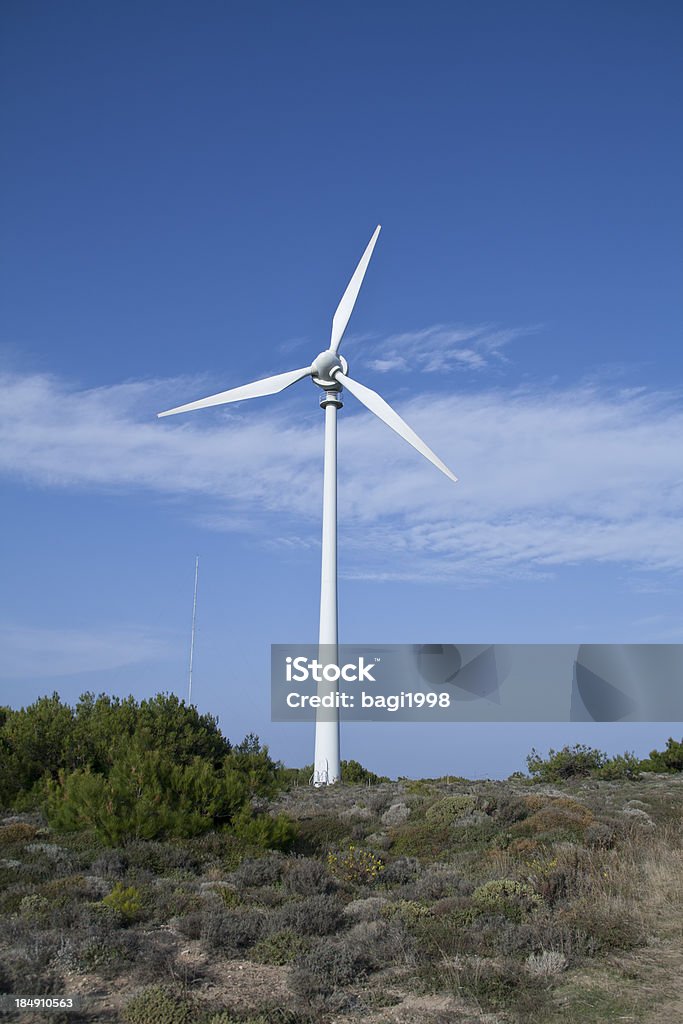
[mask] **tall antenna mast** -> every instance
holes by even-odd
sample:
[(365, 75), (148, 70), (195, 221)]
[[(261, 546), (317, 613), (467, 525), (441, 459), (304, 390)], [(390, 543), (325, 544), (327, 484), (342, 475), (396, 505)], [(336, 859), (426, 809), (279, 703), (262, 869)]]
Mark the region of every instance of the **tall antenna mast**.
[(199, 557), (196, 555), (195, 565), (194, 588), (191, 639), (189, 667), (188, 705), (191, 703), (192, 695), (192, 685), (193, 665), (196, 625), (197, 592), (198, 582), (198, 573)]

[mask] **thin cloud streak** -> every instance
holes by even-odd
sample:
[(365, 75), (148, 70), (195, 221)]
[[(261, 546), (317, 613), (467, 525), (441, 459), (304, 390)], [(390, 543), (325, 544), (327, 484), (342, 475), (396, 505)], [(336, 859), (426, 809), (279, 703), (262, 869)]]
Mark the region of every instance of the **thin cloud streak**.
[(0, 679), (42, 679), (63, 677), (85, 672), (105, 671), (156, 660), (169, 656), (170, 650), (167, 640), (153, 632), (136, 627), (93, 630), (54, 629), (39, 628), (5, 623), (0, 625), (0, 644), (2, 648), (2, 662), (0, 666)]
[[(565, 565), (608, 562), (664, 573), (683, 570), (683, 414), (679, 396), (635, 390), (613, 391), (593, 385), (560, 390), (518, 390), (423, 396), (395, 404), (399, 412), (460, 476), (454, 486), (347, 395), (340, 425), (340, 515), (344, 574), (355, 578), (454, 579), (461, 581), (548, 574)], [(0, 473), (41, 486), (126, 492), (142, 489), (174, 499), (193, 498), (187, 515), (211, 529), (248, 532), (263, 537), (298, 535), (321, 515), (322, 428), (315, 418), (302, 419), (298, 405), (281, 400), (256, 402), (159, 423), (152, 413), (188, 390), (188, 381), (147, 381), (78, 392), (56, 377), (14, 375), (0, 379)]]
[(430, 327), (415, 331), (394, 334), (382, 339), (369, 340), (364, 344), (363, 357), (370, 367), (377, 372), (416, 372), (445, 374), (460, 370), (479, 371), (493, 364), (508, 361), (503, 349), (516, 339), (535, 332), (538, 327), (514, 328), (501, 328), (491, 324), (468, 326), (437, 324)]

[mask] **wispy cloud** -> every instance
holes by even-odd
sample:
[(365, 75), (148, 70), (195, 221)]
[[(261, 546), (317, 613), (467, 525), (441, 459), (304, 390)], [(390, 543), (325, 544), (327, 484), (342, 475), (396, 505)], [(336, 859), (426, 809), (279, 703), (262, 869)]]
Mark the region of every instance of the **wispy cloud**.
[[(402, 415), (461, 477), (453, 486), (394, 434), (347, 398), (340, 427), (340, 504), (345, 574), (369, 578), (470, 579), (549, 573), (564, 565), (606, 562), (659, 573), (683, 570), (683, 409), (678, 395), (591, 386), (566, 389), (501, 391), (423, 396), (395, 404)], [(183, 381), (152, 381), (81, 391), (51, 377), (10, 375), (0, 381), (0, 473), (44, 486), (115, 490), (145, 489), (174, 499), (193, 498), (187, 513), (210, 528), (250, 531), (264, 537), (308, 537), (310, 522), (319, 519), (323, 431), (317, 419), (300, 418), (298, 405), (283, 398), (260, 403), (259, 416), (250, 402), (230, 410), (157, 423), (151, 412), (202, 390)]]
[(369, 366), (377, 372), (406, 371), (433, 373), (446, 373), (462, 370), (476, 371), (506, 359), (504, 352), (505, 347), (519, 337), (533, 333), (538, 327), (503, 328), (488, 324), (469, 326), (437, 324), (420, 330), (396, 334), (380, 339), (366, 339), (364, 343), (364, 355)]
[(169, 649), (166, 640), (153, 632), (131, 627), (88, 630), (32, 628), (3, 622), (0, 626), (0, 644), (2, 648), (2, 659), (0, 663), (0, 679), (56, 678), (84, 672), (104, 671), (158, 659), (168, 655)]

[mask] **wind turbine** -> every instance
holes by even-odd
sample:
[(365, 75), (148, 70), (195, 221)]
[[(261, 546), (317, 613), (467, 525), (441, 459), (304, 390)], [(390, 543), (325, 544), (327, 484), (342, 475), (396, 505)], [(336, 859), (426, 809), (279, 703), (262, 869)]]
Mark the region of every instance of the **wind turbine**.
[[(159, 413), (161, 417), (278, 393), (305, 377), (310, 377), (321, 390), (320, 405), (325, 411), (321, 587), (319, 641), (323, 661), (335, 662), (338, 637), (337, 588), (337, 410), (342, 407), (342, 393), (344, 388), (454, 482), (458, 479), (429, 447), (388, 404), (380, 395), (348, 376), (348, 362), (338, 351), (354, 307), (381, 228), (378, 224), (334, 313), (329, 347), (318, 355), (310, 365), (250, 383)], [(313, 784), (320, 787), (340, 781), (339, 724), (338, 709), (326, 709), (317, 713), (316, 724)], [(322, 681), (317, 691), (322, 696), (336, 689), (336, 684)]]

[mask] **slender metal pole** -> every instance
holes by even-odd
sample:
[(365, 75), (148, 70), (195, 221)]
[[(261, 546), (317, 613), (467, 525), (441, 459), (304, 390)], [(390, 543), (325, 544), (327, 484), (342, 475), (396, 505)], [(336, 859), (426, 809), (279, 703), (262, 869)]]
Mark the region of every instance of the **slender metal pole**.
[[(322, 551), (319, 645), (319, 659), (322, 664), (337, 662), (338, 627), (337, 598), (337, 410), (342, 404), (339, 390), (330, 389), (325, 392), (320, 404), (325, 409), (325, 437), (323, 493)], [(332, 708), (318, 708), (316, 720), (315, 751), (313, 782), (316, 786), (332, 784), (340, 780), (339, 712), (336, 706)], [(318, 685), (318, 696), (337, 695), (337, 683), (322, 681)]]
[(197, 598), (198, 576), (198, 571), (199, 557), (196, 556), (195, 566), (194, 589), (192, 621), (191, 639), (189, 667), (188, 705), (191, 703), (192, 695), (193, 662), (195, 641), (196, 619)]

